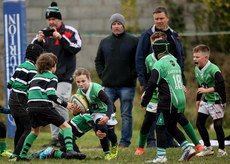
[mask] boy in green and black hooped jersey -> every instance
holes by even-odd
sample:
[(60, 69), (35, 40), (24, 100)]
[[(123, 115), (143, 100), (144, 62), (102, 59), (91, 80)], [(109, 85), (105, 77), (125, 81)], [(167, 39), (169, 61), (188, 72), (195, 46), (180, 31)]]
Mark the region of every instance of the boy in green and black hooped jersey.
[(13, 154), (10, 158), (10, 160), (16, 160), (17, 156), (19, 155), (25, 139), (30, 132), (31, 130), (30, 118), (26, 110), (27, 106), (28, 107), (27, 103), (28, 99), (26, 95), (31, 81), (33, 77), (37, 74), (37, 69), (35, 65), (36, 62), (41, 53), (43, 53), (43, 48), (38, 45), (34, 44), (30, 44), (27, 46), (26, 53), (26, 61), (18, 66), (13, 75), (8, 83), (7, 88), (12, 90), (12, 91), (9, 97), (9, 106), (11, 110), (11, 113), (15, 121), (16, 125), (16, 130), (14, 140), (14, 150)]
[(53, 102), (54, 102), (70, 110), (75, 107), (73, 104), (65, 102), (59, 98), (56, 94), (57, 85), (58, 81), (57, 76), (53, 74), (56, 70), (56, 65), (58, 61), (57, 57), (51, 53), (43, 53), (38, 59), (36, 63), (38, 72), (33, 78), (30, 84), (28, 95), (28, 113), (30, 117), (30, 121), (32, 126), (32, 130), (25, 140), (23, 147), (17, 160), (18, 161), (24, 160), (27, 161), (27, 154), (34, 141), (40, 133), (40, 127), (45, 126), (51, 123), (58, 127), (64, 131), (64, 135), (67, 152), (66, 150), (66, 154), (67, 158), (77, 158), (77, 159), (81, 158), (81, 154), (77, 152), (73, 151), (72, 136), (72, 131), (70, 126), (59, 113), (55, 110), (53, 106)]
[[(205, 126), (206, 121), (210, 114), (214, 121), (214, 128), (216, 132), (217, 138), (219, 145), (218, 153), (217, 156), (220, 157), (227, 155), (225, 148), (224, 139), (224, 132), (222, 126), (222, 118), (223, 120), (226, 104), (226, 99), (225, 86), (224, 79), (219, 68), (214, 64), (209, 61), (210, 52), (210, 48), (206, 45), (197, 45), (193, 50), (193, 59), (196, 65), (195, 70), (195, 76), (199, 83), (199, 87), (197, 91), (197, 95), (196, 106), (198, 110), (197, 120), (196, 124), (199, 132), (204, 142), (205, 147), (201, 152), (196, 155), (199, 156), (206, 156), (215, 154), (211, 146), (209, 138), (208, 132)], [(201, 99), (203, 93), (205, 99), (201, 100)]]
[[(91, 81), (90, 75), (89, 71), (83, 68), (78, 68), (74, 73), (74, 79), (76, 82), (78, 89), (76, 93), (81, 95), (85, 97), (88, 103), (91, 116), (94, 121), (95, 127), (94, 129), (96, 133), (99, 129), (102, 133), (106, 133), (106, 137), (100, 139), (101, 144), (104, 152), (105, 154), (105, 160), (109, 160), (112, 158), (116, 158), (118, 150), (117, 147), (118, 143), (117, 142), (117, 137), (114, 130), (114, 126), (118, 123), (115, 117), (115, 107), (112, 101), (104, 91), (102, 86), (99, 84), (92, 82)], [(110, 151), (109, 145), (109, 141), (110, 140), (112, 145), (111, 152)]]
[(190, 146), (184, 135), (176, 125), (180, 118), (182, 113), (184, 112), (185, 104), (185, 99), (183, 83), (182, 78), (181, 69), (174, 57), (173, 57), (168, 53), (168, 49), (169, 43), (165, 40), (157, 40), (153, 45), (153, 49), (155, 57), (158, 61), (154, 65), (145, 93), (143, 97), (142, 104), (141, 102), (142, 107), (146, 107), (152, 97), (152, 95), (156, 88), (158, 87), (159, 96), (159, 100), (157, 108), (157, 112), (160, 114), (156, 124), (157, 140), (157, 157), (149, 162), (167, 162), (166, 153), (166, 128), (170, 134), (175, 138), (182, 148), (183, 152), (182, 157), (178, 160), (181, 161), (189, 160), (189, 159), (196, 154), (195, 150)]

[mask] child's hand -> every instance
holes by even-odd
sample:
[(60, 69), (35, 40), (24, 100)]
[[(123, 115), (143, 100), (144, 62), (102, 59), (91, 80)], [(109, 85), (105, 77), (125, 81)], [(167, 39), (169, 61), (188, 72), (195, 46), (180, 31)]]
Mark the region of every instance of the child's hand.
[(82, 109), (81, 110), (81, 106), (74, 104), (73, 103), (73, 107), (72, 110), (74, 115), (76, 115), (80, 113)]
[(210, 87), (212, 88), (198, 88), (197, 92), (198, 94), (207, 93), (211, 93), (215, 91), (214, 87)]
[(187, 91), (187, 89), (185, 85), (184, 87), (184, 93), (188, 92)]
[(109, 117), (107, 116), (105, 116), (99, 119), (101, 120), (97, 123), (100, 125), (105, 125), (109, 119)]
[(68, 102), (67, 105), (67, 107), (66, 107), (69, 111), (72, 110), (73, 104)]
[(96, 134), (100, 140), (101, 139), (102, 139), (106, 137), (106, 133), (102, 133), (99, 129), (96, 133)]
[(144, 91), (141, 97), (141, 99), (142, 101), (145, 94), (145, 91)]
[(206, 89), (204, 88), (198, 88), (197, 93), (199, 94), (206, 93)]

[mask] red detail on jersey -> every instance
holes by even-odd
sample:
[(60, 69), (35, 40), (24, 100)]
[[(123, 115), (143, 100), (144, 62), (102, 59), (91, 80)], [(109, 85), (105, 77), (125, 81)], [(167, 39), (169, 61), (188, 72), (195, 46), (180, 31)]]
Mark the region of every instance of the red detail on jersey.
[(177, 38), (178, 39), (180, 39), (179, 35)]
[(71, 32), (67, 32), (65, 31), (63, 35), (64, 35), (69, 39), (72, 35), (72, 33)]
[(57, 41), (56, 39), (56, 41), (55, 45), (59, 45), (60, 44), (58, 39)]

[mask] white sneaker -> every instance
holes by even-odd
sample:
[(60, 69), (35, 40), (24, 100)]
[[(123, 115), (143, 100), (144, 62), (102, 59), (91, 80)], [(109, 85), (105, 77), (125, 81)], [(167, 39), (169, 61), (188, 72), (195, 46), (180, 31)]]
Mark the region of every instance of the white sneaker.
[(182, 156), (181, 157), (178, 161), (180, 162), (187, 161), (188, 160), (196, 154), (196, 152), (191, 146), (190, 149), (187, 150), (183, 152)]
[(167, 162), (167, 160), (166, 156), (157, 156), (152, 160), (146, 161), (146, 163), (162, 163)]
[(225, 149), (218, 149), (218, 152), (217, 157), (220, 157), (227, 156), (227, 153)]
[(200, 157), (207, 156), (214, 155), (214, 152), (212, 147), (211, 146), (207, 147), (205, 145), (203, 149), (200, 153), (196, 154), (196, 156)]

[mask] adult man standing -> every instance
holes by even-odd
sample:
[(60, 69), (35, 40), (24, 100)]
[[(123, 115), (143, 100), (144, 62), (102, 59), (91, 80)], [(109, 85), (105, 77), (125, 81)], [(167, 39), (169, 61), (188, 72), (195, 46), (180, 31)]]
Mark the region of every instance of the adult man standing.
[[(153, 14), (154, 22), (155, 24), (141, 35), (138, 45), (136, 55), (136, 65), (137, 75), (139, 79), (140, 85), (140, 90), (142, 91), (144, 90), (144, 86), (146, 87), (147, 82), (149, 78), (150, 74), (147, 74), (145, 64), (145, 58), (150, 54), (153, 52), (151, 45), (150, 38), (151, 35), (157, 31), (159, 31), (163, 32), (167, 34), (167, 40), (170, 44), (169, 49), (169, 53), (173, 55), (173, 56), (177, 58), (177, 61), (180, 66), (182, 70), (182, 74), (183, 74), (184, 68), (184, 53), (182, 45), (179, 37), (177, 33), (172, 29), (168, 26), (169, 18), (168, 11), (163, 7), (159, 7), (154, 10)], [(155, 145), (154, 127), (156, 122), (153, 122), (153, 125), (150, 131), (150, 134), (147, 141), (147, 147), (154, 147)], [(167, 144), (170, 147), (178, 146), (172, 142)], [(185, 84), (185, 80), (183, 80), (184, 82)]]
[(114, 102), (118, 99), (120, 99), (120, 105), (122, 121), (121, 139), (118, 147), (127, 147), (131, 144), (132, 132), (132, 126), (133, 122), (132, 117), (132, 113), (133, 101), (135, 93), (136, 83), (135, 55), (138, 42), (138, 38), (126, 33), (125, 28), (125, 20), (122, 14), (117, 13), (110, 16), (110, 25), (112, 32), (112, 34), (103, 39), (100, 43), (95, 61), (96, 69), (97, 72), (102, 81), (102, 85), (105, 87), (105, 91), (108, 95)]
[[(73, 78), (72, 77), (74, 71), (76, 67), (76, 55), (81, 49), (81, 45), (82, 43), (81, 38), (77, 30), (70, 26), (65, 25), (62, 21), (62, 16), (56, 2), (52, 2), (50, 6), (47, 8), (45, 17), (47, 22), (48, 27), (43, 30), (39, 31), (38, 35), (33, 39), (32, 43), (38, 44), (43, 47), (45, 51), (54, 53), (58, 58), (57, 70), (56, 70), (55, 74), (58, 78), (57, 95), (65, 101), (69, 101), (68, 100), (71, 94)], [(43, 145), (46, 146), (50, 145), (55, 146), (59, 146), (58, 138), (59, 128), (51, 124), (52, 141), (49, 144)], [(66, 121), (69, 120), (69, 117), (67, 109), (59, 105), (55, 104), (55, 108)]]

